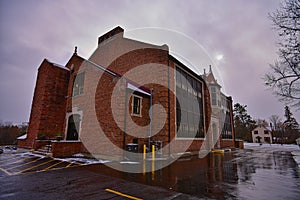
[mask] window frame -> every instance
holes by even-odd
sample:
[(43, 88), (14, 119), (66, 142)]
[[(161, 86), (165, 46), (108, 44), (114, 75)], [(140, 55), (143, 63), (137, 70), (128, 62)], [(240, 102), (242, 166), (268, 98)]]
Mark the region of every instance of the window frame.
[[(72, 97), (82, 96), (84, 93), (84, 86), (85, 74), (84, 72), (80, 72), (75, 75), (74, 76), (73, 84), (72, 93)], [(75, 86), (76, 82), (77, 79), (78, 85), (79, 86)], [(79, 76), (82, 76), (82, 79), (81, 77)], [(79, 78), (80, 77), (80, 80)]]
[[(142, 117), (142, 103), (143, 97), (140, 96), (135, 94), (132, 94), (131, 105), (131, 115), (134, 116), (138, 117)], [(139, 107), (139, 113), (135, 113), (134, 110), (135, 112), (135, 107), (137, 106), (134, 106), (134, 100), (135, 98), (139, 99), (139, 105), (136, 107)]]
[[(175, 135), (176, 139), (198, 139), (202, 140), (205, 138), (204, 129), (204, 117), (203, 108), (204, 104), (202, 100), (203, 92), (203, 82), (194, 76), (177, 65), (174, 66), (176, 71), (175, 75), (175, 85), (176, 99), (177, 97), (176, 104), (176, 133)], [(199, 113), (195, 112), (194, 106), (197, 106), (199, 109)], [(180, 102), (184, 105), (179, 105), (178, 100), (182, 100), (184, 100)], [(198, 101), (194, 103), (192, 99), (196, 100)], [(188, 82), (189, 84), (185, 83)]]

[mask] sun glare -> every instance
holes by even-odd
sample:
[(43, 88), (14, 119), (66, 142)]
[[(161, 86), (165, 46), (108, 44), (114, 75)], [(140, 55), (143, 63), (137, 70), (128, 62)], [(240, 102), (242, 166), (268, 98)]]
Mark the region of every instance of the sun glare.
[(216, 54), (216, 59), (219, 61), (223, 59), (223, 55), (222, 54), (218, 54), (217, 56)]

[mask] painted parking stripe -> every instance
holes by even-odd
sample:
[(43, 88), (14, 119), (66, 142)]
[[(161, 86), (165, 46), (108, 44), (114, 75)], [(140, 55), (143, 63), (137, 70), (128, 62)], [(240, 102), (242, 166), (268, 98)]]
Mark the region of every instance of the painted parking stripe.
[(59, 162), (52, 165), (40, 171), (46, 171), (62, 163), (64, 161), (59, 161)]
[(8, 158), (4, 160), (1, 160), (0, 163), (1, 164), (6, 162), (9, 161), (18, 159), (18, 157), (13, 157), (15, 158)]
[(32, 161), (26, 163), (20, 164), (22, 165), (17, 165), (10, 168), (5, 169), (8, 170), (23, 166), (31, 163), (37, 162), (39, 160), (44, 159), (42, 157), (40, 158), (38, 158)]
[[(3, 161), (2, 165), (0, 164), (0, 170), (2, 171), (9, 176), (21, 174), (26, 174), (30, 173), (43, 172), (50, 170), (57, 170), (66, 168), (73, 167), (81, 166), (82, 164), (75, 161), (71, 162), (62, 160), (57, 160), (53, 159), (45, 161), (41, 159), (46, 159), (46, 157), (18, 157), (20, 156), (3, 160), (0, 161), (0, 163)], [(23, 169), (17, 170), (16, 168), (23, 167), (24, 165), (26, 169), (21, 170)], [(59, 167), (60, 165), (64, 165), (63, 167)], [(4, 163), (9, 161), (11, 163)], [(47, 165), (44, 168), (43, 165)], [(34, 162), (39, 162), (36, 164)], [(27, 161), (29, 162), (24, 162)]]
[(13, 174), (4, 169), (0, 167), (0, 171), (1, 170), (5, 173), (10, 176), (13, 175)]
[(143, 200), (143, 199), (129, 195), (123, 193), (110, 189), (105, 189), (105, 191), (116, 194), (117, 195), (128, 198), (128, 199), (139, 200)]
[(76, 162), (72, 162), (65, 167), (67, 168), (74, 164), (75, 165), (77, 165), (81, 166), (82, 164)]
[(18, 163), (32, 158), (28, 157), (26, 158), (21, 158), (18, 160), (13, 162), (2, 164), (1, 163), (0, 167), (7, 166), (9, 165)]
[(46, 164), (55, 160), (48, 160), (48, 161), (40, 163), (40, 164), (32, 166), (33, 167), (28, 168), (16, 173), (17, 174), (23, 173), (30, 170), (35, 168)]

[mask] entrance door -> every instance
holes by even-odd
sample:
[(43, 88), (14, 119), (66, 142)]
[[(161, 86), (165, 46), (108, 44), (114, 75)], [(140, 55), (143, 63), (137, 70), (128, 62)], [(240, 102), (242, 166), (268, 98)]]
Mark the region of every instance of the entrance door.
[(78, 135), (80, 128), (80, 115), (78, 114), (74, 114), (70, 116), (68, 120), (68, 123), (67, 136), (66, 140), (78, 140), (79, 133)]

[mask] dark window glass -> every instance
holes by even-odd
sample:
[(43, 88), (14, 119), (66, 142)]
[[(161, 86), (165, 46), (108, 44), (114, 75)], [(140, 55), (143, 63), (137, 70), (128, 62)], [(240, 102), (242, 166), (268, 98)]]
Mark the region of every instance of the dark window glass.
[(211, 97), (212, 105), (217, 105), (217, 98), (216, 95), (217, 97), (216, 92), (216, 88), (215, 87), (211, 87)]
[(204, 124), (203, 113), (202, 90), (202, 84), (201, 82), (177, 67), (176, 68), (176, 99), (177, 97), (176, 105), (176, 111), (177, 137), (182, 138), (194, 138), (192, 137), (200, 138), (204, 138)]
[(137, 96), (133, 96), (132, 103), (132, 114), (135, 115), (139, 115), (140, 117), (141, 113), (141, 100), (142, 98)]
[(222, 136), (223, 139), (232, 139), (232, 127), (230, 115), (230, 112), (226, 112), (225, 117), (225, 121), (223, 123)]

